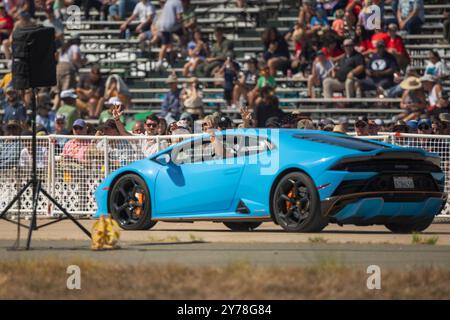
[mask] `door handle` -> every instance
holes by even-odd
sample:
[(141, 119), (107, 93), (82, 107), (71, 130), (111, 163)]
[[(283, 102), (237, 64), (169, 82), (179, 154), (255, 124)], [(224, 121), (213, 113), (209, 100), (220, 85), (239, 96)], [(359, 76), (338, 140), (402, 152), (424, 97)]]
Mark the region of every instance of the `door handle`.
[(239, 168), (235, 168), (233, 169), (228, 169), (224, 171), (225, 175), (229, 175), (236, 174), (240, 172), (240, 169)]

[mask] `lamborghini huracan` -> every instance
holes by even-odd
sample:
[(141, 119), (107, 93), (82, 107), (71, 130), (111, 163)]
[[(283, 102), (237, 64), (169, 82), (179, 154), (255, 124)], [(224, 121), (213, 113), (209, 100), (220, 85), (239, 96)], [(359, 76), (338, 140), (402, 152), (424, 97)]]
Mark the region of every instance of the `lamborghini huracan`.
[(122, 167), (109, 175), (98, 187), (95, 194), (98, 207), (96, 217), (110, 213), (123, 229), (132, 230), (150, 229), (159, 221), (207, 221), (222, 222), (232, 230), (249, 230), (257, 228), (262, 222), (272, 221), (286, 231), (297, 232), (320, 232), (328, 223), (362, 225), (384, 225), (394, 233), (406, 233), (425, 230), (446, 204), (445, 180), (438, 155), (416, 148), (401, 147), (375, 141), (360, 139), (337, 133), (291, 129), (236, 129), (217, 132), (212, 139), (207, 135), (191, 138), (178, 143), (149, 157)]

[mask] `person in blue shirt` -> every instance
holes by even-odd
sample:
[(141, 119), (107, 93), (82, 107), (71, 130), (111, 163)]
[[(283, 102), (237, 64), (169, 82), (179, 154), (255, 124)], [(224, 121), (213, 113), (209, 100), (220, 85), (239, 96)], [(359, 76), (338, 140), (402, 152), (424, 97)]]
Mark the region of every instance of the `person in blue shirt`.
[[(13, 139), (0, 140), (0, 170), (10, 170), (13, 168), (18, 166), (22, 149), (22, 145), (19, 139)], [(21, 128), (19, 122), (13, 120), (9, 120), (5, 128), (5, 136), (18, 136), (21, 132)]]
[(170, 117), (176, 120), (179, 118), (181, 111), (180, 99), (179, 94), (180, 96), (180, 91), (178, 88), (178, 81), (175, 75), (170, 75), (166, 82), (170, 88), (169, 92), (165, 95), (162, 103), (161, 108), (160, 117)]
[(50, 103), (51, 103), (48, 93), (43, 92), (38, 94), (37, 101), (37, 106), (38, 104), (37, 111), (36, 124), (42, 126), (47, 132), (51, 134), (55, 132), (55, 124), (56, 116), (55, 112), (51, 111), (51, 107)]
[(5, 93), (6, 99), (2, 105), (4, 112), (2, 120), (3, 123), (6, 123), (12, 120), (18, 121), (19, 123), (23, 123), (27, 120), (27, 116), (26, 109), (23, 104), (19, 99), (17, 95), (17, 91), (10, 85), (6, 89)]

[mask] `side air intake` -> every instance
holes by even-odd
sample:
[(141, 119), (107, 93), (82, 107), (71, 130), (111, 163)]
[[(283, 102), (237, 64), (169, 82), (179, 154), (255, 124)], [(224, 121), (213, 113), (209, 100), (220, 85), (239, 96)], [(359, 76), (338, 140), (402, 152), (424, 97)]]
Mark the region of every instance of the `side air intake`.
[(238, 213), (245, 214), (249, 214), (250, 212), (250, 211), (247, 206), (246, 206), (242, 200), (240, 200), (237, 207), (236, 212)]

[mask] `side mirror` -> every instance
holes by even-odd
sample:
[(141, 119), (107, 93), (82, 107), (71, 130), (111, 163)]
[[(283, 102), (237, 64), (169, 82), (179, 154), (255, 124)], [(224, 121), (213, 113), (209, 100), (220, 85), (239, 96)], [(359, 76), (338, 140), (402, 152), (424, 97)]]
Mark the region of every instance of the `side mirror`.
[(170, 154), (166, 153), (164, 153), (156, 157), (155, 161), (164, 166), (168, 165), (171, 161), (171, 159)]

